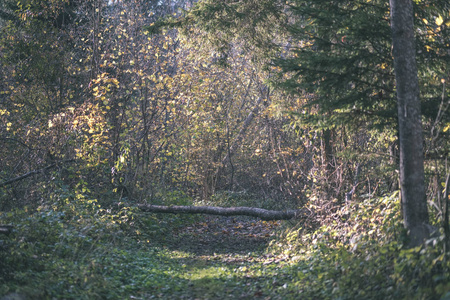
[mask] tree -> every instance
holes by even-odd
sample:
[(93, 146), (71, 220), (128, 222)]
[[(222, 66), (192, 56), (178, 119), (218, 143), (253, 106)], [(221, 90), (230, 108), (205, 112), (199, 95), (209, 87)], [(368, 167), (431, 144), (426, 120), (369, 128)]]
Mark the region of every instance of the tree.
[[(338, 146), (335, 136), (345, 136), (345, 131), (358, 129), (350, 138), (372, 142), (379, 138), (369, 132), (373, 127), (384, 134), (383, 148), (375, 151), (395, 153), (397, 130), (397, 117), (401, 126), (402, 154), (402, 185), (406, 227), (410, 229), (428, 221), (426, 203), (423, 158), (406, 158), (410, 142), (414, 141), (419, 148), (409, 148), (419, 155), (423, 152), (420, 120), (421, 116), (416, 61), (413, 70), (406, 71), (415, 76), (414, 80), (406, 79), (408, 85), (417, 85), (406, 92), (415, 93), (415, 104), (408, 103), (408, 117), (405, 121), (405, 105), (401, 102), (404, 97), (398, 71), (402, 69), (396, 61), (396, 74), (393, 70), (391, 47), (392, 43), (388, 3), (381, 1), (313, 1), (297, 0), (283, 3), (274, 1), (270, 4), (273, 12), (270, 18), (261, 19), (257, 16), (268, 13), (266, 4), (252, 1), (228, 2), (201, 1), (182, 19), (171, 24), (196, 25), (208, 32), (220, 51), (229, 42), (239, 37), (247, 37), (248, 42), (267, 50), (263, 53), (275, 58), (273, 66), (279, 77), (270, 79), (276, 86), (297, 96), (299, 104), (291, 109), (298, 118), (301, 129), (323, 132), (325, 162), (332, 158), (334, 149)], [(445, 72), (445, 53), (440, 55), (446, 43), (441, 41), (448, 24), (444, 21), (449, 5), (444, 1), (422, 1), (416, 8), (416, 14), (410, 13), (410, 38), (417, 34), (420, 57), (418, 61), (420, 74), (427, 86), (425, 94), (421, 95), (424, 99), (427, 121), (436, 115), (436, 92), (431, 83), (434, 77), (442, 78), (440, 72)], [(415, 57), (414, 44), (408, 55), (400, 49), (407, 45), (394, 34), (394, 38), (400, 46), (394, 46), (396, 53)], [(413, 206), (407, 199), (406, 186), (413, 187), (412, 192), (419, 200)], [(274, 48), (266, 43), (257, 43), (258, 40), (274, 41), (282, 46), (277, 53), (268, 50)], [(255, 24), (262, 29), (269, 27), (272, 22), (277, 30), (252, 30), (244, 24)], [(399, 107), (397, 116), (394, 76), (397, 75)], [(407, 179), (416, 176), (409, 167), (423, 174), (417, 176), (418, 186)], [(406, 139), (404, 121), (411, 122), (405, 127), (411, 129), (410, 136)], [(415, 31), (411, 24), (415, 16), (418, 25)], [(434, 22), (438, 27), (429, 31)], [(330, 135), (329, 128), (338, 133)], [(359, 152), (364, 154), (364, 144)], [(270, 33), (278, 37), (272, 40)], [(284, 49), (288, 53), (279, 53)], [(250, 10), (243, 9), (252, 6)]]
[[(53, 118), (75, 102), (78, 97), (79, 77), (74, 73), (68, 71), (71, 66), (70, 58), (75, 52), (73, 45), (72, 29), (76, 24), (74, 17), (79, 10), (78, 1), (13, 1), (7, 0), (0, 3), (0, 120), (0, 166), (2, 178), (17, 178), (17, 174), (26, 174), (53, 164), (57, 161), (66, 159), (67, 150), (71, 142), (70, 134), (66, 128), (59, 127), (58, 133), (55, 129)], [(18, 206), (38, 197), (39, 193), (32, 184), (16, 182), (15, 186), (4, 189), (5, 193), (0, 196), (3, 207), (8, 207), (9, 203)], [(27, 193), (35, 195), (28, 198)]]
[(430, 233), (427, 225), (429, 220), (425, 190), (423, 146), (423, 141), (418, 79), (416, 62), (415, 41), (413, 23), (413, 5), (411, 0), (390, 0), (394, 66), (396, 82), (400, 149), (400, 174), (401, 196), (404, 224), (409, 233), (410, 239), (410, 246), (416, 246), (422, 243), (424, 238), (428, 237)]
[(364, 166), (365, 176), (370, 172), (378, 172), (387, 178), (394, 168), (380, 156), (370, 156), (368, 149), (372, 150), (379, 140), (383, 148), (375, 150), (380, 153), (387, 152), (387, 144), (392, 143), (395, 138), (395, 102), (393, 87), (390, 46), (389, 11), (386, 2), (376, 0), (369, 3), (357, 1), (329, 1), (321, 0), (313, 1), (297, 0), (289, 3), (290, 19), (285, 29), (291, 38), (290, 43), (285, 46), (287, 53), (273, 60), (274, 67), (280, 68), (278, 74), (272, 78), (273, 85), (295, 96), (298, 100), (296, 106), (282, 105), (293, 118), (299, 131), (314, 131), (320, 138), (320, 152), (315, 160), (317, 168), (316, 191), (326, 199), (338, 198), (343, 199), (346, 192), (354, 187), (357, 180), (358, 166)]

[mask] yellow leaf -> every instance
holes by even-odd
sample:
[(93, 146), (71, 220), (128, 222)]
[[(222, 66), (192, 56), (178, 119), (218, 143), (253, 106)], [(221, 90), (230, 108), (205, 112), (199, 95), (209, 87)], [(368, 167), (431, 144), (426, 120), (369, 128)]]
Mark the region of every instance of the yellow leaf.
[(450, 123), (448, 124), (447, 125), (443, 130), (443, 132), (447, 132), (450, 128)]
[(436, 23), (436, 25), (441, 26), (444, 20), (443, 20), (442, 16), (438, 16), (440, 17), (437, 17), (435, 21)]

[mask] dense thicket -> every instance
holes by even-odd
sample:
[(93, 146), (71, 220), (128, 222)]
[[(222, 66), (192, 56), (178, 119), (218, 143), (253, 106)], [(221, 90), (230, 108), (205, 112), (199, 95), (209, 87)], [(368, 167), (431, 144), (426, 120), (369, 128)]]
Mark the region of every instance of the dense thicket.
[[(4, 183), (26, 174), (34, 175), (2, 185), (4, 192), (2, 205), (4, 209), (46, 201), (55, 185), (73, 188), (80, 184), (88, 186), (93, 193), (104, 199), (115, 195), (137, 200), (150, 199), (162, 191), (181, 190), (208, 200), (216, 189), (254, 193), (263, 198), (283, 206), (283, 201), (304, 201), (309, 179), (299, 174), (308, 174), (313, 165), (312, 157), (315, 146), (297, 160), (293, 158), (305, 150), (295, 144), (298, 139), (295, 133), (283, 130), (286, 120), (275, 117), (271, 101), (282, 96), (279, 92), (269, 89), (264, 82), (268, 77), (261, 61), (248, 48), (250, 44), (234, 42), (227, 55), (228, 68), (221, 68), (222, 52), (212, 52), (205, 35), (194, 27), (189, 37), (178, 37), (174, 30), (153, 36), (141, 28), (166, 14), (177, 14), (179, 7), (143, 1), (108, 3), (101, 1), (64, 2), (60, 5), (35, 1), (28, 5), (5, 7), (4, 11), (16, 19), (5, 18), (2, 34), (2, 116), (4, 126), (2, 130), (2, 168)], [(63, 11), (72, 16), (62, 29), (53, 25)]]

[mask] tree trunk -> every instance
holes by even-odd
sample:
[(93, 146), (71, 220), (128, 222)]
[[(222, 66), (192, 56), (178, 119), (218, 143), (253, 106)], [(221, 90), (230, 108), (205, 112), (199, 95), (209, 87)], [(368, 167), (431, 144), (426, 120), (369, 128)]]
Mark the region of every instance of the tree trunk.
[(396, 82), (398, 112), (400, 157), (400, 174), (401, 196), (404, 225), (408, 231), (410, 239), (409, 246), (413, 247), (421, 244), (430, 234), (428, 222), (429, 221), (425, 189), (423, 157), (423, 144), (419, 90), (415, 53), (415, 39), (413, 25), (413, 6), (411, 0), (390, 0), (391, 16), (391, 25), (393, 45), (394, 66)]
[(224, 216), (234, 216), (239, 215), (257, 217), (263, 220), (286, 220), (294, 218), (306, 217), (312, 214), (309, 211), (304, 209), (298, 210), (294, 210), (276, 211), (250, 207), (231, 207), (227, 208), (208, 206), (170, 206), (150, 205), (142, 204), (137, 206), (144, 212), (165, 213), (175, 213), (198, 214), (208, 214)]
[(332, 132), (329, 128), (322, 131), (321, 144), (321, 158), (322, 168), (325, 179), (325, 191), (328, 196), (335, 197), (332, 193), (334, 185), (335, 182), (337, 187), (337, 179), (334, 183), (330, 178), (333, 173), (333, 168), (332, 163), (333, 157), (332, 136)]
[(241, 129), (232, 144), (229, 148), (229, 150), (225, 156), (222, 160), (222, 164), (221, 168), (222, 168), (228, 163), (231, 158), (231, 155), (233, 155), (241, 144), (242, 141), (248, 129), (256, 115), (258, 114), (260, 110), (260, 106), (264, 98), (263, 96), (260, 96), (251, 112), (249, 113), (244, 122)]

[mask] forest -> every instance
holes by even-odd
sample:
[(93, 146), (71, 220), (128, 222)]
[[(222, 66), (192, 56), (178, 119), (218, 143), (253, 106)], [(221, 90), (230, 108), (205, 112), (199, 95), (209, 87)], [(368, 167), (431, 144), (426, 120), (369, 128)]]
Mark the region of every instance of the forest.
[(57, 299), (450, 299), (450, 224), (449, 220), (450, 168), (450, 2), (444, 0), (30, 0), (0, 0), (0, 300)]

